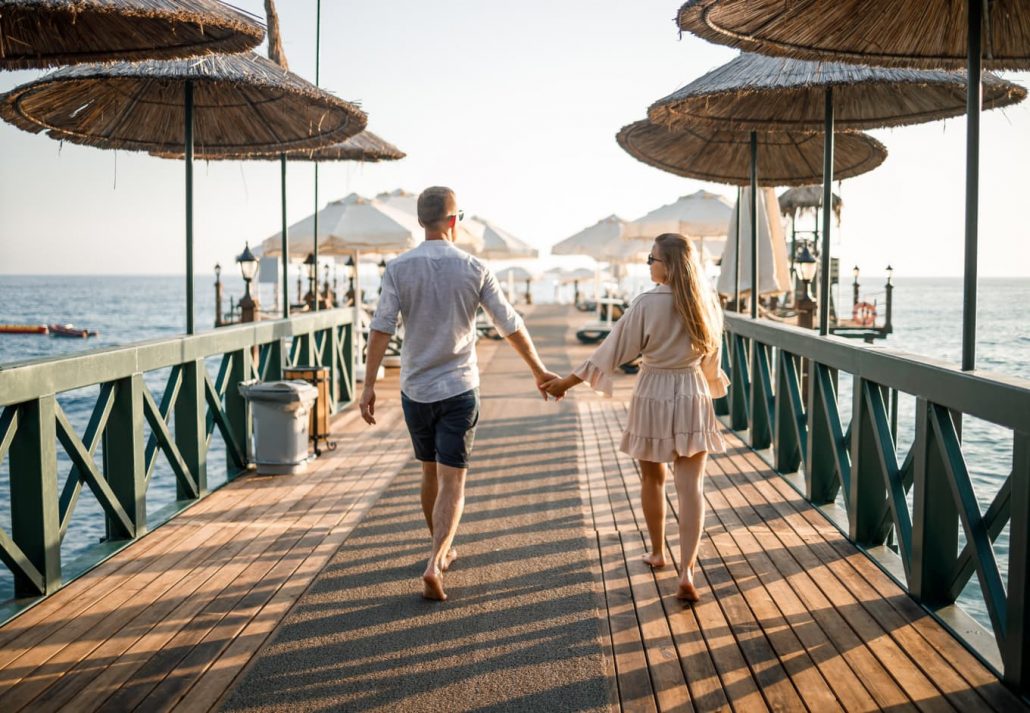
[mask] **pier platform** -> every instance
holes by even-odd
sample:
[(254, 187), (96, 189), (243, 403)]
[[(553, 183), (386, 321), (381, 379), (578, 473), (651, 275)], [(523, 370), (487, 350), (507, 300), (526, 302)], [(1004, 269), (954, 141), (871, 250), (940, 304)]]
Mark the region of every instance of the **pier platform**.
[[(727, 453), (710, 459), (705, 489), (708, 506), (698, 572), (702, 601), (690, 607), (675, 600), (676, 567), (653, 570), (641, 561), (645, 545), (637, 465), (616, 449), (634, 377), (618, 377), (616, 398), (603, 400), (581, 385), (560, 403), (542, 401), (519, 358), (502, 342), (480, 341), (482, 413), (454, 566), (446, 577), (447, 603), (427, 602), (419, 594), (429, 539), (418, 502), (420, 473), (403, 426), (396, 371), (379, 385), (378, 426), (369, 428), (352, 408), (333, 424), (338, 449), (324, 454), (305, 475), (238, 478), (0, 628), (0, 711), (565, 711), (991, 711), (1030, 710), (1023, 701), (729, 431)], [(547, 365), (564, 373), (592, 351), (575, 342), (575, 329), (590, 317), (566, 307), (543, 305), (529, 310), (527, 321)], [(670, 482), (668, 545), (676, 558), (676, 499)]]

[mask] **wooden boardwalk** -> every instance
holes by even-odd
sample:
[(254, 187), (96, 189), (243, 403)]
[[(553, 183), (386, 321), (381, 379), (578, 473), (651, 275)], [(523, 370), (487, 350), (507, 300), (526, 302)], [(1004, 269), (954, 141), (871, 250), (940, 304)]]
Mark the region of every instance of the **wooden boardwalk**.
[[(822, 517), (731, 434), (728, 454), (711, 459), (706, 489), (708, 509), (700, 562), (701, 603), (689, 608), (674, 600), (677, 574), (672, 566), (655, 572), (639, 560), (645, 547), (636, 464), (615, 449), (633, 379), (620, 377), (615, 400), (602, 400), (580, 387), (562, 410), (578, 417), (576, 460), (585, 531), (596, 543), (596, 559), (584, 565), (594, 573), (598, 621), (597, 650), (603, 655), (613, 710), (812, 710), (925, 710), (938, 711), (1027, 710), (1026, 706)], [(350, 412), (335, 423), (338, 450), (325, 454), (306, 475), (268, 478), (247, 477), (230, 484), (0, 629), (0, 711), (205, 710), (219, 707), (280, 630), (290, 611), (412, 457), (396, 401), (396, 376), (381, 385), (380, 427), (368, 430)], [(542, 306), (528, 320), (533, 324), (567, 325), (566, 339), (541, 345), (546, 360), (561, 371), (590, 352), (570, 338), (583, 314)], [(477, 442), (477, 453), (516, 453), (519, 445), (493, 429)], [(479, 353), (486, 370), (483, 391), (499, 388), (490, 375), (498, 343), (484, 342)], [(524, 409), (513, 398), (506, 419), (540, 421), (540, 408)], [(675, 496), (670, 498), (669, 550), (677, 556)], [(474, 701), (455, 700), (454, 709), (475, 708)], [(471, 568), (462, 577), (486, 576)]]

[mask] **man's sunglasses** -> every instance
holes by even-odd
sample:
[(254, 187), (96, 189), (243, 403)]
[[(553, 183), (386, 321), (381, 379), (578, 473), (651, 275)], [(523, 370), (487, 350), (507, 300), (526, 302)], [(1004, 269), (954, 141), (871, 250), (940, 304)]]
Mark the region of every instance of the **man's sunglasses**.
[(459, 222), (463, 221), (464, 217), (464, 210), (457, 210), (459, 211), (455, 214), (447, 216), (448, 221), (451, 218), (456, 218), (458, 223)]
[(648, 255), (646, 262), (648, 266), (650, 266), (655, 262), (663, 262), (662, 260), (651, 255)]

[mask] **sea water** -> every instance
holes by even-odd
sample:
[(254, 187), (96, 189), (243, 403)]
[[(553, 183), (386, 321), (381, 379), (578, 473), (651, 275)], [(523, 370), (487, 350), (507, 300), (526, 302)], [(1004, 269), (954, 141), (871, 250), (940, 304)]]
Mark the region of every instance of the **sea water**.
[[(70, 276), (0, 276), (0, 323), (66, 323), (100, 332), (91, 339), (66, 339), (37, 335), (0, 335), (0, 366), (29, 359), (46, 358), (182, 334), (185, 328), (185, 281), (183, 277)], [(893, 311), (894, 333), (877, 343), (896, 350), (959, 364), (961, 353), (962, 283), (960, 278), (896, 278)], [(977, 317), (977, 369), (1030, 380), (1030, 323), (1025, 310), (1030, 301), (1030, 278), (980, 280)], [(981, 509), (985, 510), (1012, 467), (1012, 433), (968, 416), (962, 422), (963, 450)], [(68, 563), (105, 537), (103, 510), (85, 486), (62, 545), (63, 560)], [(58, 395), (59, 403), (80, 436), (87, 425), (100, 389), (92, 387)], [(163, 456), (159, 456), (147, 498), (148, 512), (154, 512), (175, 501), (175, 480)], [(914, 436), (915, 398), (904, 393), (899, 400), (898, 461), (904, 460)], [(196, 280), (196, 323), (200, 332), (214, 327), (214, 282), (209, 278)], [(533, 302), (570, 301), (573, 289), (545, 277), (530, 285)], [(208, 478), (213, 487), (226, 481), (225, 450), (216, 431), (208, 458)], [(979, 622), (989, 623), (975, 576), (959, 601)], [(6, 459), (0, 470), (0, 526), (10, 533), (9, 474)], [(851, 377), (842, 373), (839, 382), (839, 413), (846, 428), (851, 415)], [(145, 383), (158, 401), (168, 376), (168, 369), (145, 375)], [(224, 310), (228, 310), (230, 296), (242, 296), (242, 282), (236, 275), (224, 278)], [(1007, 570), (1008, 527), (993, 548), (1002, 571)], [(11, 575), (0, 567), (0, 602), (12, 595)], [(862, 299), (876, 300), (883, 315), (884, 288), (862, 289)], [(63, 485), (72, 464), (59, 447), (59, 489)], [(625, 285), (631, 293), (650, 286), (639, 275)], [(839, 304), (850, 305), (851, 287), (846, 284), (836, 296)], [(207, 363), (212, 379), (217, 373), (217, 358)], [(593, 292), (592, 280), (580, 285), (584, 295)], [(376, 287), (374, 276), (364, 282), (370, 295)], [(274, 297), (266, 290), (262, 297), (269, 308)], [(525, 283), (514, 286), (517, 296), (525, 292)]]

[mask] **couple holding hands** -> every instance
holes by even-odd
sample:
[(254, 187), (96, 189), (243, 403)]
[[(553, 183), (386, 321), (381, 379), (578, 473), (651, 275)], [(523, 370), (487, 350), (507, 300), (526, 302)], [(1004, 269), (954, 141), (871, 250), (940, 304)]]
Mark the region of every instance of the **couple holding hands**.
[(481, 305), (496, 327), (529, 366), (541, 393), (559, 399), (572, 387), (586, 381), (594, 390), (612, 396), (614, 370), (640, 355), (642, 360), (620, 449), (638, 461), (641, 475), (641, 504), (652, 548), (644, 558), (652, 567), (666, 567), (665, 529), (667, 464), (671, 464), (678, 499), (681, 573), (677, 597), (687, 603), (699, 600), (693, 577), (704, 519), (703, 481), (708, 454), (725, 450), (711, 401), (725, 395), (728, 381), (720, 368), (721, 310), (704, 277), (697, 251), (689, 239), (674, 233), (656, 237), (647, 261), (656, 287), (638, 297), (592, 356), (565, 378), (546, 370), (521, 319), (505, 298), (494, 276), (482, 262), (453, 246), (461, 214), (453, 190), (433, 186), (418, 196), (418, 219), (425, 231), (425, 242), (388, 264), (381, 297), (371, 328), (367, 355), (366, 380), (360, 403), (364, 420), (375, 424), (375, 377), (399, 315), (404, 315), (405, 337), (401, 370), (401, 397), (405, 420), (422, 472), (421, 503), (432, 538), (432, 551), (423, 576), (423, 597), (444, 601), (443, 576), (458, 554), (451, 545), (464, 507), (464, 487), (479, 411), (475, 318)]

